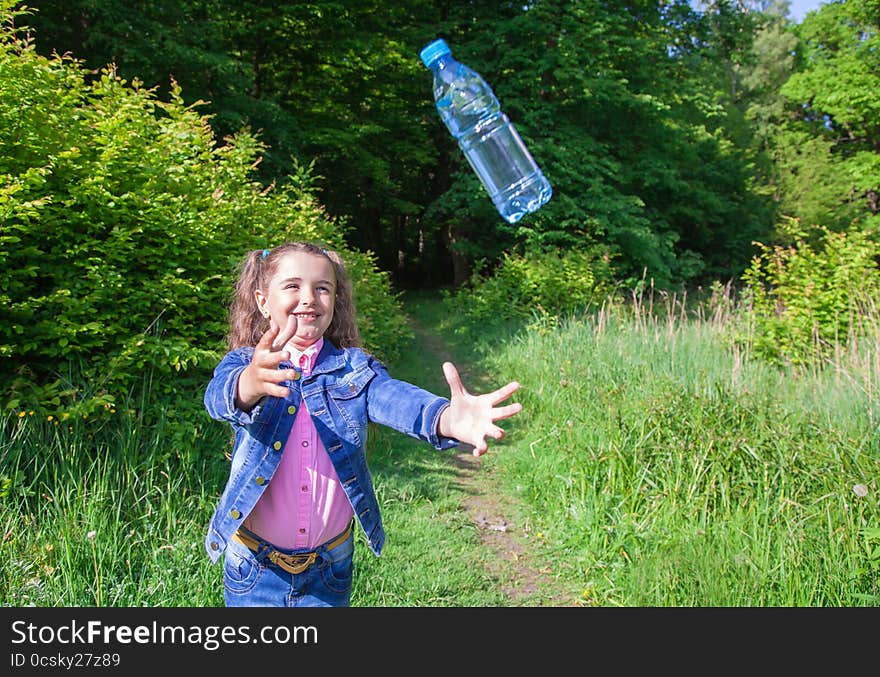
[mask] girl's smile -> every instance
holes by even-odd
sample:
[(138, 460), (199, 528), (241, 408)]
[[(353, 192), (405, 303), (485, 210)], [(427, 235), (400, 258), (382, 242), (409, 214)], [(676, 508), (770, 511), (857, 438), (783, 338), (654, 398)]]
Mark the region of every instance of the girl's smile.
[(336, 289), (335, 273), (332, 262), (324, 256), (295, 251), (287, 254), (278, 261), (274, 275), (269, 281), (267, 290), (258, 289), (254, 293), (259, 308), (265, 317), (270, 318), (282, 331), (288, 324), (290, 315), (296, 320), (297, 328), (290, 341), (297, 350), (302, 351), (320, 338), (328, 328), (333, 318)]

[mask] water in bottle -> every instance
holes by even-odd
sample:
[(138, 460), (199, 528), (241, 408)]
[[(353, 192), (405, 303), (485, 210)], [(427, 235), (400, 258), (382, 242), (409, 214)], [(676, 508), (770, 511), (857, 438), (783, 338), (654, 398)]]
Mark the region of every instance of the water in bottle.
[(439, 114), (487, 191), (501, 216), (510, 223), (515, 223), (526, 214), (537, 210), (550, 199), (552, 192), (550, 185), (506, 115), (502, 112), (498, 101), (492, 90), (479, 74), (454, 59), (445, 41), (438, 39), (426, 46), (420, 53), (423, 64), (433, 72), (433, 91), (435, 103)]

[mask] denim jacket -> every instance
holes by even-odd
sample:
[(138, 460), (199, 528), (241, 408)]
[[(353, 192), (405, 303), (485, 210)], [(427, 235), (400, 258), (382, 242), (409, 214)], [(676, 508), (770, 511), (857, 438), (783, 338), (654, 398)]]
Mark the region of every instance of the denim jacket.
[(379, 508), (365, 454), (368, 423), (373, 422), (387, 426), (429, 443), (439, 450), (457, 446), (457, 440), (439, 436), (437, 431), (440, 415), (450, 401), (408, 383), (392, 378), (382, 363), (358, 348), (339, 349), (326, 339), (312, 372), (307, 378), (289, 362), (283, 362), (279, 368), (296, 369), (296, 378), (282, 383), (290, 388), (286, 398), (264, 397), (249, 413), (236, 408), (235, 401), (239, 376), (252, 359), (253, 347), (243, 347), (227, 353), (216, 368), (204, 395), (205, 406), (212, 418), (229, 421), (234, 429), (234, 446), (229, 477), (209, 526), (204, 546), (212, 561), (216, 563), (233, 534), (253, 508), (276, 470), (298, 409), (304, 402), (373, 552), (379, 556), (385, 539)]

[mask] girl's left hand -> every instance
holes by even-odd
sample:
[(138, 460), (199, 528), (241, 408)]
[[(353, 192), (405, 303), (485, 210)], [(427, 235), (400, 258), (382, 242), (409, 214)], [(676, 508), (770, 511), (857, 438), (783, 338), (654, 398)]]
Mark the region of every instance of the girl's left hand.
[(510, 397), (521, 386), (516, 380), (490, 393), (479, 395), (472, 395), (464, 387), (458, 372), (452, 363), (446, 361), (443, 365), (444, 375), (451, 389), (450, 406), (441, 413), (438, 429), (441, 435), (459, 440), (474, 447), (473, 454), (479, 456), (486, 452), (488, 448), (485, 438), (490, 437), (500, 441), (505, 435), (505, 431), (493, 423), (495, 421), (513, 416), (521, 411), (521, 403), (514, 403), (500, 407), (494, 406)]

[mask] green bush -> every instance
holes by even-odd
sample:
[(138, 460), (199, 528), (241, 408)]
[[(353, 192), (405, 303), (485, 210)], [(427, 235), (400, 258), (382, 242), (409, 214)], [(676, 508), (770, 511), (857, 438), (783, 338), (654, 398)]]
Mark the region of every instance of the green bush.
[(791, 218), (782, 225), (782, 231), (791, 237), (793, 244), (785, 246), (760, 245), (761, 252), (752, 261), (743, 278), (746, 285), (746, 317), (750, 326), (752, 347), (757, 354), (780, 364), (809, 365), (827, 359), (837, 347), (864, 333), (859, 318), (876, 316), (876, 301), (880, 296), (880, 270), (877, 265), (880, 247), (866, 232), (854, 227), (849, 232), (835, 233), (820, 226), (805, 231)]
[(453, 294), (450, 300), (456, 311), (478, 322), (494, 319), (509, 320), (521, 320), (537, 317), (541, 321), (554, 321), (561, 316), (584, 313), (603, 300), (611, 290), (612, 278), (610, 267), (606, 259), (588, 252), (571, 249), (566, 251), (557, 250), (531, 251), (524, 254), (504, 253), (500, 264), (491, 275), (474, 274), (468, 284)]
[(247, 129), (218, 143), (198, 105), (184, 106), (179, 88), (173, 83), (170, 101), (164, 102), (139, 83), (122, 81), (110, 67), (93, 78), (72, 59), (39, 57), (16, 24), (23, 16), (5, 0), (0, 3), (0, 263), (0, 409), (26, 409), (81, 415), (112, 408), (114, 402), (149, 376), (151, 394), (164, 397), (178, 392), (199, 408), (200, 396), (195, 392), (223, 352), (227, 309), (238, 260), (250, 249), (274, 246), (288, 239), (318, 240), (341, 251), (351, 266), (365, 344), (379, 354), (393, 355), (407, 331), (397, 298), (370, 255), (346, 250), (343, 227), (328, 217), (313, 195), (309, 168), (296, 167), (284, 185), (265, 187), (253, 178), (263, 147)]

